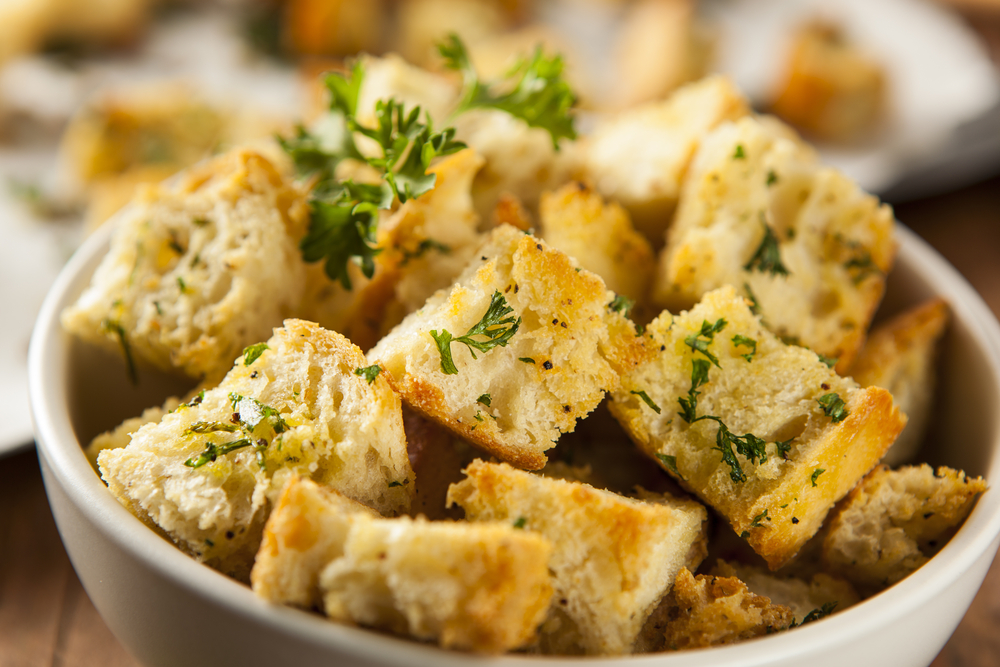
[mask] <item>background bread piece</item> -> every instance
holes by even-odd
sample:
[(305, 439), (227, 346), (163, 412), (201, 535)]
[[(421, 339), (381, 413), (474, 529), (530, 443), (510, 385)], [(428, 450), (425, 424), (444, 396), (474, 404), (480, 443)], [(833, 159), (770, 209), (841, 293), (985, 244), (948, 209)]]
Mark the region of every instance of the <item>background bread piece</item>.
[(785, 71), (775, 93), (771, 111), (819, 141), (855, 143), (871, 136), (884, 116), (887, 104), (886, 74), (882, 65), (851, 41), (841, 26), (831, 22), (815, 21), (795, 30), (784, 67)]
[(115, 449), (127, 446), (131, 439), (132, 434), (145, 424), (159, 422), (165, 414), (171, 412), (178, 407), (182, 401), (176, 397), (168, 397), (162, 406), (155, 406), (145, 409), (140, 416), (127, 419), (113, 429), (96, 436), (85, 449), (85, 453), (92, 466), (99, 472), (97, 464), (97, 458), (100, 452), (106, 449)]
[(363, 291), (358, 300), (356, 318), (375, 322), (368, 334), (359, 336), (366, 323), (351, 322), (349, 337), (363, 349), (369, 349), (407, 315), (421, 307), (437, 290), (450, 286), (472, 259), (485, 237), (477, 231), (479, 217), (474, 210), (471, 193), (473, 180), (485, 160), (470, 148), (442, 159), (429, 169), (437, 178), (434, 189), (405, 203), (378, 225), (378, 246), (383, 250), (376, 258), (376, 277)]
[(524, 646), (535, 640), (537, 627), (545, 617), (553, 593), (547, 566), (553, 545), (540, 535), (501, 524), (477, 524), (427, 521), (421, 518), (373, 519), (358, 516), (351, 525), (344, 547), (344, 556), (329, 563), (320, 578), (325, 610), (329, 618), (380, 628), (424, 640), (435, 641), (444, 647), (496, 654)]
[(655, 268), (655, 258), (649, 242), (635, 230), (626, 211), (616, 202), (607, 202), (587, 185), (580, 182), (571, 182), (553, 192), (543, 192), (540, 205), (540, 235), (552, 246), (575, 258), (582, 267), (599, 275), (611, 290), (636, 302), (639, 310), (644, 313), (651, 279)]
[(800, 624), (809, 613), (828, 604), (836, 603), (833, 612), (839, 612), (859, 602), (860, 598), (853, 586), (847, 580), (824, 573), (817, 573), (809, 580), (772, 574), (761, 568), (734, 562), (728, 562), (720, 559), (712, 570), (711, 574), (724, 577), (734, 577), (745, 583), (749, 590), (755, 594), (767, 597), (772, 603), (787, 606), (792, 610), (796, 623)]
[[(382, 373), (370, 384), (354, 370), (368, 365), (360, 350), (341, 335), (298, 320), (288, 320), (267, 343), (268, 349), (249, 365), (241, 356), (219, 386), (134, 433), (127, 448), (105, 450), (97, 457), (102, 474), (116, 498), (140, 519), (168, 534), (184, 551), (224, 572), (246, 581), (266, 517), (286, 480), (295, 475), (307, 477), (387, 514), (408, 510), (414, 479), (407, 456), (399, 401)], [(199, 467), (188, 467), (184, 462), (200, 457), (209, 442), (221, 445), (247, 436), (231, 422), (236, 409), (245, 423), (254, 420), (254, 404), (236, 408), (230, 394), (249, 397), (277, 412), (288, 427), (278, 434), (274, 418), (264, 418), (253, 431), (254, 443), (264, 438), (263, 467), (258, 462), (254, 446), (235, 450)], [(199, 422), (227, 426), (235, 431), (191, 432)]]
[[(448, 501), (462, 506), (468, 519), (476, 521), (503, 521), (543, 535), (556, 545), (550, 563), (558, 610), (571, 625), (558, 628), (553, 634), (573, 633), (586, 653), (611, 655), (629, 653), (646, 617), (669, 589), (678, 570), (684, 566), (696, 567), (704, 553), (706, 511), (699, 503), (659, 496), (657, 501), (643, 502), (596, 489), (583, 483), (548, 478), (517, 470), (507, 465), (475, 461), (466, 469), (467, 479), (450, 487)], [(553, 643), (561, 644), (558, 635)]]
[(403, 103), (409, 110), (419, 105), (424, 113), (429, 114), (436, 128), (446, 128), (448, 115), (456, 103), (459, 90), (453, 81), (443, 75), (431, 72), (409, 64), (396, 54), (389, 54), (383, 57), (365, 56), (361, 59), (365, 74), (358, 96), (356, 117), (358, 122), (367, 127), (376, 127), (375, 107), (377, 101), (392, 98)]
[(117, 332), (120, 327), (135, 358), (165, 369), (176, 369), (192, 376), (219, 380), (244, 347), (269, 337), (270, 331), (298, 308), (307, 273), (298, 246), (309, 220), (304, 193), (282, 177), (269, 161), (254, 152), (235, 150), (192, 169), (173, 186), (148, 187), (120, 219), (109, 251), (78, 301), (63, 312), (62, 322), (69, 332), (120, 352), (122, 344)]
[[(696, 307), (675, 317), (665, 312), (647, 328), (649, 347), (658, 351), (655, 357), (622, 377), (622, 388), (612, 394), (611, 410), (639, 446), (685, 486), (722, 515), (775, 570), (787, 562), (819, 528), (828, 511), (877, 463), (906, 422), (886, 389), (858, 387), (851, 379), (841, 378), (808, 349), (783, 343), (766, 330), (731, 286), (707, 293)], [(680, 416), (679, 401), (691, 388), (694, 353), (684, 340), (699, 334), (704, 322), (714, 323), (721, 318), (727, 323), (707, 348), (721, 366), (710, 365), (707, 383), (699, 388), (697, 416), (718, 416), (734, 435), (752, 434), (766, 442), (767, 461), (750, 462), (743, 454), (733, 453), (747, 480), (734, 482), (730, 466), (723, 462), (717, 439), (720, 426), (712, 419), (688, 423)], [(847, 414), (839, 423), (826, 414), (817, 399), (834, 392), (845, 402)], [(754, 354), (748, 345), (733, 343), (736, 335), (755, 341)], [(790, 448), (785, 459), (774, 443), (790, 440)], [(645, 392), (659, 411), (646, 404), (636, 392)]]
[(516, 196), (530, 212), (536, 212), (541, 192), (555, 189), (571, 179), (579, 169), (579, 158), (576, 141), (561, 139), (559, 151), (553, 147), (551, 135), (542, 128), (528, 126), (524, 121), (497, 109), (479, 108), (464, 112), (453, 120), (457, 139), (466, 143), (486, 159), (486, 163), (476, 176), (473, 187), (474, 204), (481, 220), (488, 222), (499, 201), (506, 195)]
[[(636, 364), (643, 349), (630, 321), (607, 307), (613, 297), (598, 276), (577, 268), (572, 259), (536, 238), (507, 226), (496, 229), (450, 290), (440, 290), (377, 344), (368, 355), (390, 373), (394, 387), (411, 407), (501, 459), (535, 470), (546, 464), (545, 453), (562, 434), (574, 430), (576, 421), (595, 408), (607, 390), (617, 386), (619, 372)], [(476, 360), (465, 345), (453, 342), (450, 348), (458, 374), (443, 373), (440, 353), (429, 331), (447, 331), (456, 337), (462, 336), (483, 318), (496, 291), (500, 293), (521, 323), (506, 346), (476, 353)], [(478, 400), (488, 395), (489, 405)]]
[(645, 104), (602, 121), (582, 145), (583, 175), (592, 182), (602, 195), (623, 205), (629, 212), (635, 227), (657, 247), (662, 244), (665, 232), (670, 223), (688, 165), (704, 135), (721, 122), (739, 118), (750, 112), (748, 102), (729, 80), (720, 76), (712, 76), (680, 88), (666, 100)]
[(321, 486), (309, 479), (293, 476), (287, 482), (265, 524), (262, 541), (249, 576), (254, 593), (271, 602), (310, 608), (321, 605), (319, 577), (324, 567), (333, 560), (342, 556), (345, 542), (354, 516), (378, 517), (377, 512), (327, 487)]
[(752, 593), (738, 578), (703, 575), (693, 576), (686, 568), (679, 571), (671, 596), (673, 602), (664, 630), (664, 650), (699, 648), (737, 643), (744, 640), (766, 635), (787, 628), (794, 618), (792, 610), (785, 606), (772, 603), (768, 598)]
[(905, 312), (873, 329), (860, 353), (847, 372), (862, 386), (880, 386), (889, 390), (897, 404), (910, 418), (905, 429), (883, 459), (883, 463), (892, 466), (911, 461), (922, 443), (932, 405), (936, 380), (935, 365), (937, 343), (944, 332), (949, 318), (948, 307), (944, 300), (934, 299)]
[(981, 477), (969, 479), (964, 472), (944, 467), (935, 470), (926, 464), (892, 470), (882, 465), (871, 472), (837, 508), (830, 520), (828, 532), (823, 545), (823, 557), (826, 564), (865, 591), (871, 593), (899, 581), (920, 567), (943, 546), (971, 511), (976, 496), (988, 487)]
[[(686, 177), (675, 220), (661, 258), (653, 299), (674, 311), (692, 306), (705, 292), (730, 284), (757, 302), (762, 319), (773, 332), (838, 360), (837, 369), (843, 373), (864, 341), (865, 333), (883, 294), (885, 277), (892, 265), (895, 251), (893, 212), (840, 173), (819, 164), (813, 150), (802, 143), (790, 129), (773, 119), (750, 117), (719, 125), (703, 139)], [(768, 229), (785, 275), (753, 261), (767, 239)]]

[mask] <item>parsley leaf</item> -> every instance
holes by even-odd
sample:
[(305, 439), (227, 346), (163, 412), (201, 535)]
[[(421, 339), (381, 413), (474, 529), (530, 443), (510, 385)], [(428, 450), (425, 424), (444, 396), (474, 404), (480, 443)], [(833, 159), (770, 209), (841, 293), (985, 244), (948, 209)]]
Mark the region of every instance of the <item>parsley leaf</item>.
[(696, 390), (708, 381), (708, 374), (710, 367), (710, 362), (703, 359), (693, 359), (692, 364), (691, 387), (688, 392), (688, 398), (679, 397), (677, 401), (681, 404), (682, 410), (680, 415), (686, 422), (691, 423), (697, 420), (696, 409), (697, 411), (697, 397), (702, 393)]
[(184, 461), (185, 466), (193, 468), (199, 468), (210, 462), (214, 462), (219, 457), (242, 448), (254, 445), (251, 440), (246, 438), (242, 438), (237, 440), (219, 445), (210, 442), (206, 444), (206, 448), (197, 458), (192, 457)]
[(748, 271), (756, 270), (763, 273), (769, 273), (773, 276), (778, 275), (786, 276), (790, 273), (782, 263), (777, 239), (772, 229), (763, 218), (765, 214), (761, 213), (761, 223), (764, 228), (764, 236), (759, 246), (752, 257), (743, 268)]
[(536, 364), (535, 360), (529, 357), (520, 357), (518, 360), (524, 363)]
[(837, 423), (844, 420), (848, 416), (849, 412), (846, 408), (845, 403), (837, 393), (829, 393), (820, 397), (817, 401), (822, 408), (825, 415), (831, 418), (833, 423)]
[(196, 434), (204, 434), (216, 432), (234, 432), (238, 430), (238, 426), (234, 424), (211, 421), (197, 421), (186, 430), (185, 434), (195, 433)]
[(732, 341), (735, 347), (736, 346), (748, 347), (751, 351), (749, 353), (740, 355), (748, 362), (750, 362), (756, 353), (756, 340), (739, 334), (733, 336)]
[(622, 295), (616, 295), (612, 301), (606, 306), (612, 311), (621, 313), (625, 316), (628, 317), (635, 304), (635, 301)]
[(811, 481), (812, 487), (816, 487), (817, 483), (816, 482), (819, 476), (825, 472), (825, 469), (818, 468), (813, 471), (811, 477)]
[(640, 399), (657, 414), (661, 414), (661, 409), (648, 395), (643, 389), (639, 391), (630, 391), (631, 394), (639, 396)]
[(724, 318), (719, 318), (714, 324), (710, 324), (707, 320), (703, 321), (700, 332), (696, 334), (686, 337), (684, 342), (694, 351), (702, 353), (705, 356), (717, 367), (721, 367), (716, 356), (708, 352), (708, 346), (713, 342), (714, 334), (719, 332), (726, 326), (727, 322)]
[(817, 353), (817, 355), (820, 361), (825, 364), (828, 368), (832, 368), (836, 365), (838, 361), (838, 357), (830, 357)]
[(247, 347), (243, 349), (244, 367), (248, 366), (254, 363), (264, 352), (264, 351), (270, 349), (266, 343), (259, 343)]
[(452, 32), (444, 42), (438, 44), (438, 49), (445, 62), (445, 67), (460, 72), (463, 78), (463, 91), (455, 115), (474, 108), (492, 108), (504, 111), (534, 127), (539, 127), (549, 132), (554, 148), (559, 150), (559, 138), (575, 139), (577, 135), (571, 110), (577, 99), (562, 76), (564, 66), (561, 56), (546, 57), (539, 46), (530, 59), (521, 59), (508, 74), (507, 80), (496, 85), (482, 83), (472, 64), (464, 45), (457, 35)]
[(735, 148), (734, 153), (732, 157), (734, 159), (745, 159), (746, 156), (744, 148), (742, 144), (737, 144)]
[[(441, 369), (446, 374), (457, 374), (458, 370), (454, 363), (450, 348), (452, 342), (458, 342), (468, 346), (473, 358), (477, 359), (475, 350), (485, 353), (498, 346), (506, 346), (520, 326), (521, 318), (516, 319), (510, 315), (513, 311), (500, 291), (496, 290), (492, 296), (490, 305), (480, 321), (462, 336), (456, 337), (446, 330), (441, 331), (431, 330), (430, 335), (435, 341), (441, 357)], [(472, 336), (484, 336), (487, 340), (477, 340)]]
[(332, 201), (315, 199), (310, 202), (311, 215), (309, 229), (300, 246), (305, 262), (325, 261), (325, 273), (333, 280), (339, 280), (345, 289), (351, 290), (352, 285), (348, 272), (348, 261), (354, 261), (360, 265), (365, 276), (370, 278), (374, 273), (374, 258), (381, 250), (374, 245), (378, 218), (377, 207), (370, 203), (360, 203), (348, 195), (342, 195)]
[(684, 479), (677, 469), (676, 456), (668, 455), (657, 453), (656, 458), (660, 460), (669, 470), (683, 480)]
[(760, 522), (763, 520), (770, 520), (770, 517), (768, 517), (768, 510), (766, 507), (763, 512), (755, 516), (752, 521), (750, 527), (754, 527), (758, 528), (765, 527)]
[(128, 376), (132, 385), (138, 385), (138, 377), (137, 370), (125, 330), (121, 323), (116, 319), (107, 318), (102, 321), (101, 326), (102, 331), (106, 333), (112, 333), (117, 337), (125, 359)]
[(481, 404), (487, 407), (491, 407), (491, 397), (489, 393), (484, 393), (477, 398), (477, 403)]
[(803, 619), (801, 623), (797, 624), (793, 621), (789, 627), (789, 629), (797, 626), (801, 626), (814, 621), (819, 620), (829, 615), (834, 611), (838, 604), (837, 600), (832, 602), (824, 603), (821, 607), (813, 609)]
[(521, 516), (513, 523), (513, 528), (518, 529), (524, 529), (525, 525), (526, 525), (527, 521), (526, 517)]
[(378, 364), (374, 364), (367, 367), (360, 367), (354, 370), (354, 374), (363, 377), (369, 385), (373, 383), (378, 376), (382, 369)]

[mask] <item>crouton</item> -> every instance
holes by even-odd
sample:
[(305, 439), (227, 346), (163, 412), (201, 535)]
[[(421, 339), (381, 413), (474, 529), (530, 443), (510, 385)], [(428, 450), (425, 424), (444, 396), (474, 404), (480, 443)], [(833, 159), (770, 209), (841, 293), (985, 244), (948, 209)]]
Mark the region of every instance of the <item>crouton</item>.
[(696, 2), (689, 0), (642, 0), (631, 4), (627, 9), (617, 36), (614, 50), (615, 78), (611, 104), (622, 109), (646, 102), (662, 99), (681, 85), (700, 78), (706, 74), (712, 46), (706, 29), (697, 18)]
[(394, 41), (400, 53), (407, 61), (419, 66), (433, 69), (441, 64), (441, 58), (436, 46), (453, 33), (458, 34), (464, 43), (472, 45), (509, 28), (510, 22), (498, 3), (491, 0), (410, 0), (397, 7), (397, 33)]
[(422, 118), (425, 112), (432, 120), (435, 127), (445, 127), (448, 115), (457, 101), (458, 89), (454, 82), (444, 76), (409, 64), (397, 55), (389, 54), (383, 57), (364, 56), (361, 61), (365, 74), (358, 94), (356, 120), (363, 126), (376, 127), (375, 107), (377, 101), (392, 98), (405, 104), (408, 110), (420, 105)]
[(381, 39), (381, 27), (387, 19), (384, 0), (369, 0), (360, 3), (349, 0), (290, 0), (280, 5), (283, 13), (281, 41), (283, 46), (295, 53), (314, 56), (347, 56), (362, 51), (378, 50)]
[(127, 419), (113, 429), (96, 436), (85, 449), (85, 453), (92, 466), (97, 470), (97, 458), (100, 452), (106, 449), (118, 449), (128, 445), (132, 434), (145, 424), (159, 422), (164, 416), (178, 407), (182, 401), (176, 397), (168, 397), (162, 406), (155, 406), (145, 409), (140, 416)]
[(536, 212), (541, 192), (558, 188), (578, 172), (578, 156), (575, 143), (563, 138), (558, 151), (553, 147), (551, 134), (544, 129), (527, 125), (524, 121), (500, 110), (481, 108), (466, 111), (454, 119), (456, 138), (466, 143), (486, 159), (486, 163), (476, 176), (473, 186), (475, 208), (482, 221), (489, 221), (497, 205), (505, 195), (512, 195), (518, 198), (529, 211)]
[(360, 515), (371, 517), (380, 516), (374, 510), (329, 488), (321, 486), (310, 480), (293, 475), (286, 483), (266, 522), (260, 547), (256, 555), (250, 577), (251, 585), (255, 594), (271, 602), (297, 606), (308, 609), (319, 606), (322, 602), (319, 584), (320, 573), (327, 564), (343, 555), (344, 545), (353, 517)]
[(812, 351), (780, 341), (752, 314), (748, 302), (730, 286), (708, 293), (696, 307), (675, 317), (666, 312), (649, 324), (647, 344), (659, 354), (622, 377), (622, 388), (612, 394), (611, 411), (638, 445), (684, 486), (718, 511), (774, 570), (789, 561), (819, 528), (828, 511), (878, 462), (905, 424), (905, 419), (884, 388), (860, 388), (852, 380), (840, 377)]
[(682, 87), (666, 100), (646, 104), (600, 122), (582, 148), (583, 173), (603, 196), (619, 202), (628, 210), (636, 228), (658, 248), (670, 223), (688, 165), (704, 135), (722, 121), (736, 119), (749, 113), (749, 104), (728, 79), (720, 76), (714, 76)]
[(127, 448), (105, 450), (98, 455), (99, 468), (113, 495), (141, 520), (163, 532), (194, 558), (244, 581), (258, 547), (264, 522), (286, 479), (293, 475), (307, 476), (385, 514), (407, 511), (413, 488), (413, 473), (408, 462), (399, 401), (382, 373), (357, 371), (370, 368), (361, 351), (342, 336), (299, 320), (288, 320), (265, 344), (248, 348), (219, 385), (135, 432)]
[(669, 616), (664, 628), (664, 648), (672, 650), (688, 649), (731, 644), (783, 630), (790, 626), (794, 618), (790, 608), (773, 603), (766, 597), (754, 594), (737, 578), (702, 575), (694, 576), (685, 568), (679, 572), (671, 594), (674, 604), (669, 607)]
[[(501, 459), (529, 469), (539, 469), (546, 463), (545, 453), (563, 433), (573, 431), (576, 421), (595, 408), (606, 390), (617, 387), (619, 372), (636, 364), (642, 352), (630, 321), (607, 307), (615, 297), (597, 276), (575, 266), (572, 259), (536, 238), (506, 226), (496, 229), (450, 290), (440, 290), (372, 349), (368, 356), (387, 370), (394, 387), (411, 407)], [(458, 340), (484, 322), (493, 327), (478, 352)]]
[(540, 535), (501, 524), (475, 524), (451, 522), (429, 522), (421, 518), (373, 519), (358, 516), (352, 523), (343, 547), (344, 555), (330, 563), (319, 577), (325, 611), (331, 619), (371, 626), (425, 640), (436, 641), (440, 646), (495, 654), (527, 645), (536, 639), (538, 626), (546, 616), (552, 595), (548, 564), (553, 545)]
[(941, 299), (932, 299), (874, 328), (847, 373), (862, 386), (879, 386), (888, 389), (901, 409), (911, 417), (907, 426), (883, 459), (883, 463), (890, 466), (898, 465), (912, 460), (922, 442), (931, 411), (936, 377), (935, 368), (936, 347), (948, 321), (948, 306)]
[(850, 41), (841, 26), (825, 21), (808, 23), (796, 31), (770, 111), (816, 139), (844, 143), (857, 142), (871, 135), (885, 115), (887, 93), (884, 67)]
[(867, 592), (877, 591), (904, 578), (919, 568), (944, 545), (970, 512), (977, 495), (987, 489), (986, 483), (981, 477), (969, 478), (964, 472), (944, 467), (935, 470), (926, 464), (891, 470), (886, 466), (880, 466), (871, 472), (837, 508), (831, 517), (823, 548), (823, 559), (828, 566)]
[(217, 382), (243, 348), (269, 337), (271, 329), (298, 310), (307, 272), (297, 244), (305, 233), (309, 216), (304, 193), (283, 178), (266, 159), (253, 152), (237, 150), (191, 169), (175, 186), (150, 186), (122, 213), (108, 252), (79, 300), (63, 312), (62, 323), (67, 330), (89, 341), (114, 350), (123, 350), (133, 360)]
[(707, 513), (699, 503), (662, 496), (643, 502), (596, 489), (583, 483), (554, 479), (519, 471), (507, 465), (476, 461), (466, 469), (467, 479), (450, 487), (447, 502), (460, 504), (471, 521), (504, 521), (519, 528), (540, 533), (556, 545), (550, 562), (557, 609), (570, 623), (557, 629), (557, 634), (573, 633), (587, 654), (629, 654), (644, 621), (671, 585), (680, 567), (696, 567), (705, 554)]
[(837, 360), (837, 370), (843, 373), (859, 349), (884, 290), (885, 276), (891, 268), (895, 252), (893, 212), (836, 170), (820, 166), (813, 151), (798, 140), (791, 131), (774, 120), (749, 117), (721, 124), (704, 138), (688, 172), (674, 223), (661, 259), (653, 300), (674, 311), (692, 306), (705, 292), (732, 284), (757, 303), (764, 322), (775, 333)]
[[(471, 193), (473, 179), (485, 162), (473, 149), (467, 149), (442, 159), (427, 171), (436, 175), (435, 187), (419, 197), (409, 200), (390, 216), (379, 224), (377, 244), (383, 250), (376, 259), (378, 277), (367, 291), (385, 290), (381, 283), (387, 281), (393, 284), (387, 298), (366, 298), (367, 294), (359, 300), (359, 317), (377, 319), (377, 304), (381, 303), (382, 320), (373, 339), (369, 338), (372, 346), (407, 315), (421, 307), (437, 290), (450, 286), (473, 258), (485, 238), (477, 229), (479, 218), (473, 208)], [(351, 336), (352, 340), (364, 347), (362, 341)]]
[(735, 562), (728, 562), (720, 559), (710, 574), (723, 577), (734, 577), (745, 583), (749, 590), (755, 594), (767, 597), (772, 603), (783, 605), (792, 610), (796, 624), (801, 624), (810, 613), (830, 609), (830, 613), (842, 611), (858, 603), (860, 598), (853, 586), (844, 579), (820, 572), (812, 576), (808, 581), (801, 578), (772, 574), (760, 568)]
[(553, 192), (543, 193), (540, 205), (540, 235), (552, 246), (575, 258), (582, 267), (599, 275), (611, 290), (630, 299), (643, 310), (655, 266), (655, 258), (650, 244), (633, 227), (626, 211), (615, 202), (607, 203), (587, 185), (579, 182), (572, 182)]

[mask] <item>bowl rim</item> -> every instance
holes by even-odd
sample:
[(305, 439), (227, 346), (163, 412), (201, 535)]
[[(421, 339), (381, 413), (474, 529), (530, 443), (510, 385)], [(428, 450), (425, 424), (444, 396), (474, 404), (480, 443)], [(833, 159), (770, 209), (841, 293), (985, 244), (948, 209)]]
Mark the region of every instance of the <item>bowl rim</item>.
[[(195, 596), (227, 610), (246, 623), (269, 625), (290, 639), (307, 642), (321, 650), (402, 665), (469, 665), (485, 657), (455, 652), (373, 631), (330, 622), (320, 615), (264, 602), (245, 586), (195, 561), (143, 524), (116, 501), (90, 465), (75, 434), (63, 385), (58, 380), (64, 376), (69, 334), (63, 331), (59, 313), (77, 298), (86, 285), (79, 279), (93, 271), (108, 249), (114, 225), (106, 225), (86, 240), (60, 273), (41, 307), (29, 347), (29, 396), (39, 454), (71, 502), (108, 539)], [(961, 529), (935, 557), (906, 579), (855, 606), (809, 626), (736, 645), (672, 653), (581, 659), (511, 654), (488, 658), (491, 665), (513, 665), (540, 660), (570, 664), (635, 665), (656, 664), (673, 667), (762, 666), (834, 649), (845, 641), (855, 641), (917, 609), (954, 584), (976, 561), (995, 550), (1000, 534), (1000, 493), (983, 493)], [(901, 254), (922, 277), (933, 276), (936, 294), (948, 300), (955, 319), (963, 321), (981, 353), (991, 376), (1000, 385), (1000, 325), (980, 296), (956, 269), (912, 231), (897, 223), (896, 232)], [(992, 444), (994, 454), (984, 477), (1000, 482), (1000, 428)]]

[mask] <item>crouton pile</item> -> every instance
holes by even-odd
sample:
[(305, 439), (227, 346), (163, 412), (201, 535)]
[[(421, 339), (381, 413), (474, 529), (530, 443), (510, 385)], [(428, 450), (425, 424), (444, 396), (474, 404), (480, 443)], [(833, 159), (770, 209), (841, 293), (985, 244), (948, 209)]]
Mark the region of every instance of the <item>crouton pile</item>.
[[(122, 353), (125, 368), (140, 381), (149, 367), (187, 375), (197, 385), (94, 439), (87, 452), (111, 492), (130, 512), (196, 560), (249, 585), (265, 600), (447, 648), (488, 654), (617, 655), (721, 645), (788, 630), (843, 610), (907, 576), (945, 546), (987, 485), (959, 470), (915, 465), (934, 388), (934, 350), (947, 325), (947, 303), (926, 303), (869, 331), (894, 259), (893, 212), (819, 159), (794, 132), (773, 118), (757, 116), (728, 79), (715, 77), (689, 84), (667, 98), (598, 120), (590, 133), (578, 136), (565, 114), (573, 96), (553, 87), (549, 111), (519, 115), (516, 96), (482, 82), (463, 94), (455, 77), (416, 68), (393, 56), (360, 60), (350, 74), (327, 79), (331, 110), (282, 144), (291, 159), (275, 160), (248, 149), (234, 149), (143, 192), (118, 215), (111, 248), (79, 300), (62, 314), (66, 331)], [(466, 62), (458, 41), (440, 49), (456, 70)]]

